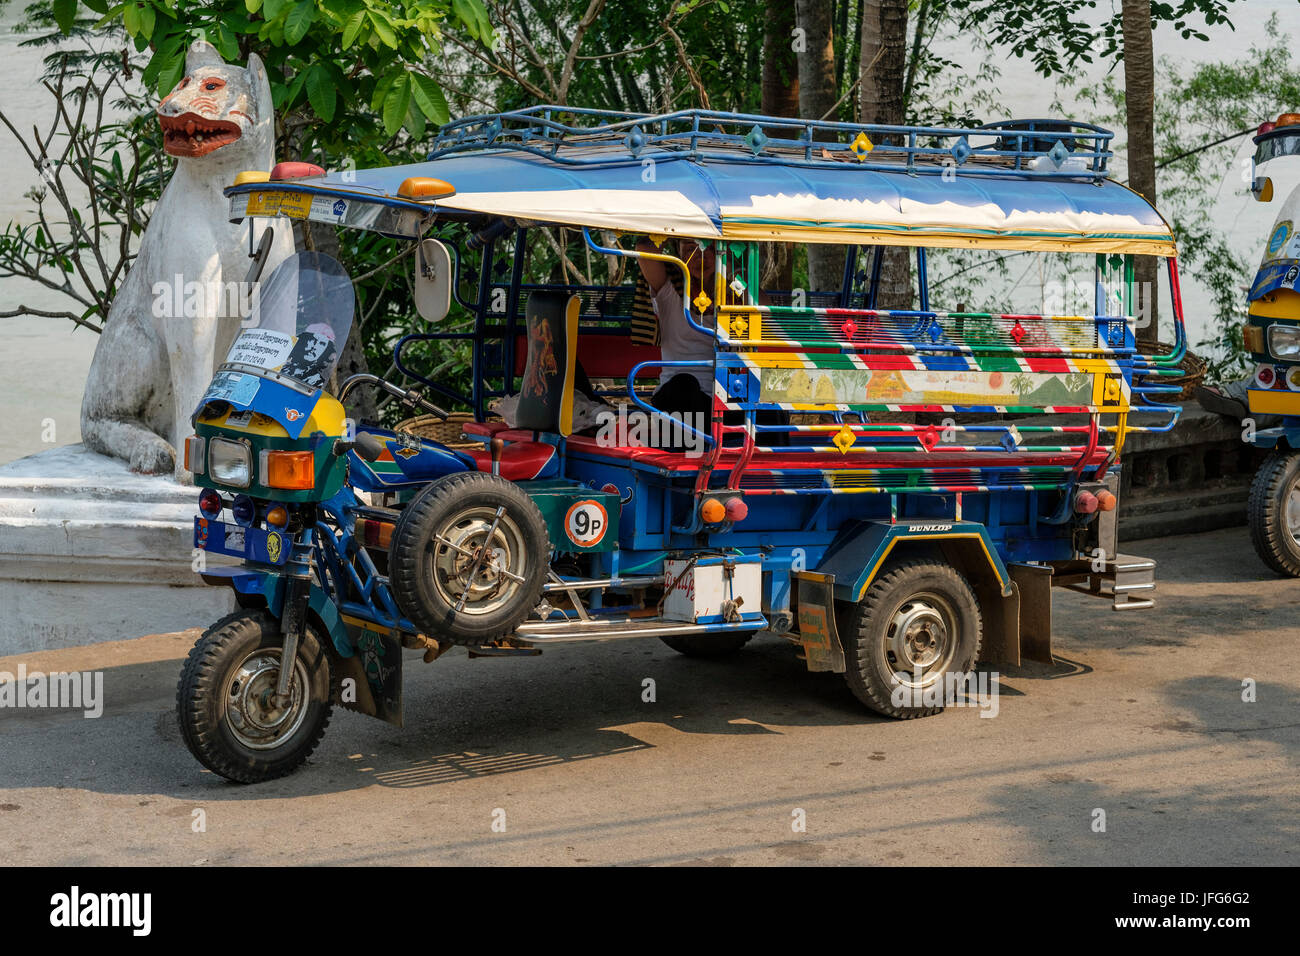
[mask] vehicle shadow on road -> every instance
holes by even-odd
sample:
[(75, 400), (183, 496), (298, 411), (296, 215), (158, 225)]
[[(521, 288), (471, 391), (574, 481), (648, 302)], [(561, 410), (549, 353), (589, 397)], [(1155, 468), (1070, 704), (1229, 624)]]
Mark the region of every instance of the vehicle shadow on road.
[(182, 742), (173, 710), (179, 660), (165, 660), (105, 669), (104, 714), (91, 721), (74, 711), (29, 710), (0, 713), (0, 734), (9, 746), (0, 755), (0, 804), (7, 789), (73, 786), (95, 792), (228, 800), (265, 799), (342, 791), (374, 785), (401, 788), (437, 786), (479, 776), (520, 773), (564, 763), (619, 756), (655, 746), (636, 734), (638, 725), (660, 726), (679, 733), (733, 737), (780, 735), (785, 727), (852, 725), (887, 721), (856, 702), (840, 675), (807, 672), (790, 642), (764, 635), (725, 660), (686, 659), (656, 642), (644, 641), (551, 651), (541, 658), (472, 661), (461, 657), (423, 666), (417, 653), (406, 658), (406, 727), (398, 728), (337, 708), (322, 743), (305, 767), (289, 777), (253, 786), (229, 785), (197, 764)]

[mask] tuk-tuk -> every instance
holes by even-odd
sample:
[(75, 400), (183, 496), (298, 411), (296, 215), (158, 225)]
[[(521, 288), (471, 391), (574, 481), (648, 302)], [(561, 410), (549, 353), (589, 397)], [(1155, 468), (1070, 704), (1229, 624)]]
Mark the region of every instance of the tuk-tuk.
[[(1243, 345), (1257, 364), (1247, 394), (1251, 414), (1281, 416), (1281, 424), (1267, 429), (1256, 429), (1247, 437), (1259, 447), (1271, 450), (1255, 476), (1248, 501), (1248, 521), (1252, 542), (1261, 559), (1277, 573), (1300, 578), (1300, 315), (1300, 186), (1284, 200), (1268, 237), (1261, 262), (1248, 294), (1248, 318), (1243, 330)], [(1300, 155), (1300, 113), (1282, 113), (1275, 122), (1262, 123), (1255, 138), (1255, 166), (1277, 159)], [(1259, 202), (1273, 201), (1273, 185), (1269, 176), (1252, 177), (1252, 191)]]
[[(1118, 611), (1151, 607), (1155, 563), (1118, 552), (1119, 457), (1128, 433), (1171, 429), (1180, 407), (1162, 402), (1185, 348), (1174, 244), (1168, 224), (1142, 197), (1107, 177), (1109, 131), (1063, 120), (1008, 121), (975, 128), (884, 127), (689, 110), (656, 117), (547, 106), (448, 123), (421, 164), (327, 174), (301, 162), (241, 175), (228, 190), (232, 221), (277, 216), (369, 230), (415, 244), (412, 290), (429, 330), (404, 336), (393, 351), (403, 384), (357, 375), (326, 391), (354, 303), (342, 265), (318, 252), (300, 252), (263, 282), (259, 308), (198, 408), (186, 462), (202, 490), (195, 546), (241, 564), (206, 567), (204, 581), (233, 588), (241, 608), (203, 634), (183, 670), (177, 704), (185, 742), (207, 768), (238, 782), (288, 774), (319, 742), (333, 702), (401, 724), (403, 648), (423, 648), (428, 661), (457, 646), (478, 657), (537, 655), (550, 644), (657, 637), (682, 654), (712, 658), (735, 652), (760, 631), (788, 638), (809, 670), (839, 673), (866, 707), (897, 719), (938, 713), (978, 662), (1051, 661), (1051, 586), (1107, 597)], [(945, 310), (931, 299), (926, 254), (939, 248), (1084, 254), (1096, 291), (1090, 315)], [(411, 408), (469, 410), (463, 449), (346, 417), (341, 402), (357, 387), (381, 387)], [(1159, 357), (1137, 353), (1132, 313), (1135, 254), (1166, 261), (1177, 323), (1175, 351)], [(844, 246), (843, 284), (819, 291), (762, 287), (763, 250), (770, 243)], [(529, 274), (529, 254), (554, 227), (569, 229), (615, 280), (592, 284)], [(414, 352), (465, 343), (472, 353), (472, 386), (460, 390), (416, 367)], [(696, 424), (656, 403), (668, 373), (695, 374), (707, 388), (707, 414)], [(878, 308), (886, 248), (914, 250), (912, 308)], [(678, 282), (679, 317), (645, 309), (641, 263), (656, 263)], [(654, 329), (673, 318), (705, 342), (704, 357), (678, 358)], [(694, 272), (675, 251), (687, 239), (714, 265)], [(600, 427), (581, 427), (592, 402), (606, 405)], [(455, 303), (464, 327), (439, 329)]]

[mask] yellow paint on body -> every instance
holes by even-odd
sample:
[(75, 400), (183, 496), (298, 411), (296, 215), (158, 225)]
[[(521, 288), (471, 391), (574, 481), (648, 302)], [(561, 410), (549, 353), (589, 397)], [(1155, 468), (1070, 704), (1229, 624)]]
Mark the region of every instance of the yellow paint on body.
[[(219, 428), (225, 431), (266, 438), (288, 438), (288, 432), (281, 424), (268, 416), (254, 412), (247, 424), (232, 423), (228, 420), (233, 416), (237, 417), (248, 413), (230, 406), (220, 413), (200, 416), (196, 423)], [(323, 392), (308, 417), (301, 434), (305, 436), (321, 433), (330, 436), (341, 437), (345, 430), (345, 409), (333, 396)]]
[(1248, 401), (1250, 412), (1259, 414), (1300, 415), (1300, 392), (1277, 390), (1266, 390), (1250, 389), (1248, 393)]

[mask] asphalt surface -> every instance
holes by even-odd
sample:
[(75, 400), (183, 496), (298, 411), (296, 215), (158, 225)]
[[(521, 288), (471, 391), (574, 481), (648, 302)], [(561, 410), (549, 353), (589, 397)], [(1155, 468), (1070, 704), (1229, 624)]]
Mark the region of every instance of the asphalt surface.
[[(1004, 673), (996, 718), (965, 707), (917, 721), (888, 721), (861, 709), (838, 676), (806, 673), (788, 642), (763, 636), (725, 663), (683, 659), (654, 639), (550, 649), (539, 659), (471, 660), (458, 650), (430, 666), (408, 651), (405, 729), (337, 710), (320, 748), (296, 775), (267, 784), (238, 787), (203, 770), (186, 751), (174, 721), (174, 693), (181, 661), (198, 631), (0, 659), (0, 671), (102, 669), (106, 705), (100, 719), (84, 719), (79, 712), (0, 708), (0, 845), (9, 864), (1021, 864), (1293, 864), (1300, 861), (1300, 662), (1296, 651), (1300, 581), (1276, 578), (1254, 557), (1244, 528), (1127, 544), (1124, 550), (1159, 561), (1156, 609), (1118, 614), (1104, 601), (1058, 591), (1055, 604), (1057, 665)], [(656, 702), (643, 701), (644, 679), (655, 680)], [(1245, 679), (1255, 681), (1255, 702), (1242, 701)]]

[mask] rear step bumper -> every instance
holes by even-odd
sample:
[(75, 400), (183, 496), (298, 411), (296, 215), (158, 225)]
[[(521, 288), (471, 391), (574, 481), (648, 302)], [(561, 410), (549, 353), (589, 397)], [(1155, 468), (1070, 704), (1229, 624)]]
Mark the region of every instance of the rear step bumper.
[(1147, 609), (1154, 606), (1154, 601), (1145, 595), (1154, 593), (1156, 562), (1152, 559), (1131, 555), (1119, 554), (1107, 560), (1101, 571), (1094, 571), (1090, 564), (1081, 562), (1059, 571), (1053, 576), (1053, 584), (1087, 595), (1112, 599), (1114, 611)]
[(767, 626), (766, 620), (760, 616), (753, 619), (727, 623), (695, 624), (654, 619), (598, 618), (579, 620), (533, 621), (520, 625), (512, 637), (532, 644), (540, 644), (614, 640), (627, 638), (715, 634), (719, 635), (764, 630)]

